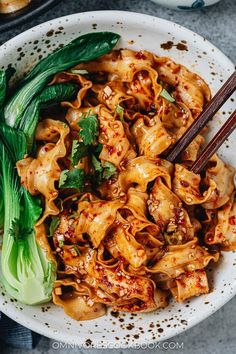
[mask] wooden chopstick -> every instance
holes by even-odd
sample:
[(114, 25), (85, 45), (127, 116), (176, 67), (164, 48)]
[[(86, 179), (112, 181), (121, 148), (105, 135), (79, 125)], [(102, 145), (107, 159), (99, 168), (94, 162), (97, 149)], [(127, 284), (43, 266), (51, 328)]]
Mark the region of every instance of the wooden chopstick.
[(163, 157), (167, 160), (173, 163), (177, 158), (186, 148), (191, 142), (200, 132), (202, 129), (210, 120), (220, 108), (223, 105), (236, 89), (236, 70), (220, 89), (213, 98), (207, 105), (203, 112), (201, 114), (193, 123), (189, 128), (183, 135), (167, 152)]
[(236, 109), (231, 115), (230, 117), (224, 124), (218, 132), (203, 150), (197, 159), (191, 167), (190, 170), (195, 173), (197, 174), (201, 172), (201, 171), (206, 165), (208, 161), (212, 156), (219, 148), (222, 144), (233, 131), (236, 127)]

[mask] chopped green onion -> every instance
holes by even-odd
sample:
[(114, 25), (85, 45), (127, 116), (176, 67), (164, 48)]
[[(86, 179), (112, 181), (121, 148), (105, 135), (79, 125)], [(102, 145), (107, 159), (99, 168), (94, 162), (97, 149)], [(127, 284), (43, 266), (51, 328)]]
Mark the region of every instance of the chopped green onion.
[(59, 247), (63, 247), (64, 245), (64, 241), (60, 240), (57, 242), (59, 243)]
[(124, 108), (118, 104), (116, 107), (115, 112), (116, 113), (117, 113), (121, 121), (124, 122)]
[(74, 74), (85, 75), (90, 73), (86, 70), (80, 69), (82, 70), (76, 69), (71, 69), (70, 72)]
[(73, 249), (76, 253), (76, 257), (78, 255), (81, 255), (81, 253), (77, 246), (75, 245), (74, 244)]
[(161, 96), (167, 100), (172, 103), (175, 102), (175, 99), (170, 95), (166, 89), (162, 89), (161, 94), (160, 92), (160, 96)]

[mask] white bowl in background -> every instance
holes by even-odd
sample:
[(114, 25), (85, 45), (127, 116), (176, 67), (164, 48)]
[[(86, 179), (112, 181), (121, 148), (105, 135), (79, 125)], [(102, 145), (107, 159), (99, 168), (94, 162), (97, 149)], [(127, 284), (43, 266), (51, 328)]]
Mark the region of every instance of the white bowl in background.
[(165, 6), (169, 8), (172, 8), (176, 10), (191, 10), (203, 8), (203, 7), (212, 5), (220, 1), (221, 0), (150, 0), (158, 4)]
[[(214, 94), (234, 70), (234, 65), (224, 54), (203, 38), (179, 25), (162, 19), (141, 14), (117, 11), (101, 11), (80, 13), (56, 19), (39, 25), (17, 36), (0, 47), (0, 59), (1, 67), (6, 67), (10, 64), (16, 68), (18, 77), (28, 70), (40, 59), (62, 44), (66, 43), (84, 33), (98, 31), (109, 31), (118, 32), (121, 36), (120, 47), (127, 47), (135, 50), (145, 49), (156, 53), (161, 56), (170, 56), (176, 61), (185, 65), (191, 70), (201, 75), (209, 84)], [(26, 306), (10, 298), (6, 293), (3, 286), (0, 286), (0, 310), (16, 321), (38, 333), (57, 340), (78, 345), (102, 347), (108, 348), (145, 346), (149, 344), (169, 338), (180, 333), (198, 323), (213, 313), (227, 302), (236, 292), (236, 253), (229, 252), (223, 254), (221, 261), (209, 272), (211, 284), (215, 289), (210, 293), (193, 299), (181, 304), (172, 301), (167, 308), (150, 313), (143, 313), (135, 315), (122, 313), (117, 317), (109, 310), (106, 316), (90, 321), (77, 322), (66, 316), (62, 309), (52, 304), (46, 304), (42, 306)], [(210, 135), (214, 134), (227, 117), (235, 108), (235, 102), (229, 100), (220, 111), (227, 114), (219, 113), (211, 124)], [(235, 135), (232, 135), (219, 152), (222, 157), (236, 167), (236, 160), (235, 156), (236, 144)], [(161, 44), (169, 42), (169, 50), (165, 50)]]

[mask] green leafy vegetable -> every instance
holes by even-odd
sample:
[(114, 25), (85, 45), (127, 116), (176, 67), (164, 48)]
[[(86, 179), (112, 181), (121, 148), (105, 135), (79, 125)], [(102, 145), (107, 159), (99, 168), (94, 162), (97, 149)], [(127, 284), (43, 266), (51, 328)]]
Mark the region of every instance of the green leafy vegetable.
[(87, 114), (82, 116), (82, 118), (79, 122), (78, 124), (81, 129), (79, 133), (79, 134), (85, 145), (89, 145), (93, 144), (95, 140), (98, 136), (99, 132), (99, 127), (98, 116), (95, 114), (91, 114), (89, 111)]
[(106, 161), (104, 164), (103, 178), (105, 179), (109, 179), (117, 173), (116, 167), (111, 163)]
[(28, 152), (31, 151), (34, 139), (35, 132), (38, 122), (40, 110), (41, 106), (49, 106), (58, 103), (62, 101), (73, 99), (76, 95), (78, 91), (78, 86), (73, 83), (60, 83), (58, 84), (52, 85), (45, 88), (38, 97), (34, 99), (25, 111), (17, 127), (16, 128), (24, 132), (27, 138)]
[[(3, 231), (4, 223), (4, 206), (3, 199), (1, 196), (0, 201), (0, 236), (2, 232)], [(0, 176), (0, 196), (4, 195), (3, 194), (3, 180), (1, 174)]]
[(11, 77), (15, 72), (15, 70), (13, 67), (9, 66), (4, 72), (4, 70), (0, 70), (0, 120), (3, 121), (4, 121), (4, 104), (8, 94), (9, 85), (9, 81)]
[(103, 166), (102, 166), (101, 162), (97, 159), (95, 155), (92, 155), (92, 163), (97, 177), (97, 181), (100, 182), (101, 182), (102, 179), (109, 179), (117, 173), (116, 167), (111, 163), (106, 161)]
[[(18, 138), (18, 132), (15, 130), (15, 139), (12, 139), (14, 133), (12, 130), (9, 138), (5, 134), (5, 141), (9, 141), (7, 146), (0, 137), (0, 173), (2, 177), (2, 185), (4, 209), (4, 231), (1, 262), (2, 270), (2, 281), (9, 295), (24, 303), (31, 305), (40, 303), (47, 302), (51, 299), (53, 284), (56, 278), (55, 266), (52, 260), (48, 260), (47, 256), (37, 243), (34, 233), (34, 226), (38, 219), (42, 211), (39, 198), (32, 197), (21, 185), (15, 167), (14, 155), (17, 149), (21, 150)], [(10, 152), (8, 146), (12, 146)], [(8, 134), (10, 130), (4, 132)], [(22, 151), (17, 154), (20, 155)]]
[(92, 155), (92, 162), (95, 172), (101, 173), (103, 172), (103, 168), (101, 162), (97, 159), (95, 155)]
[(103, 145), (100, 143), (99, 142), (97, 146), (95, 146), (94, 151), (95, 154), (98, 155), (100, 154), (103, 148)]
[(173, 102), (171, 103), (175, 102), (175, 99), (170, 95), (166, 89), (162, 89), (161, 94), (160, 92), (160, 96), (161, 96), (170, 102)]
[(119, 118), (123, 123), (124, 119), (124, 108), (118, 104), (116, 107), (115, 112), (116, 113), (118, 114)]
[(40, 92), (56, 73), (70, 68), (80, 63), (96, 59), (102, 55), (108, 53), (116, 44), (120, 37), (119, 35), (111, 32), (100, 32), (96, 33), (89, 33), (77, 38), (67, 45), (51, 54), (36, 65), (20, 84), (21, 87), (7, 103), (4, 110), (5, 122), (12, 127), (16, 127), (21, 119), (22, 115), (34, 97)]
[(84, 188), (85, 173), (83, 169), (74, 169), (72, 170), (66, 170), (62, 171), (59, 182), (59, 187), (62, 188), (75, 188), (82, 192)]
[(54, 234), (60, 223), (60, 218), (57, 216), (52, 216), (52, 218), (49, 229), (49, 237), (52, 237)]
[(58, 240), (59, 247), (63, 247), (64, 245), (64, 241), (62, 240)]
[(0, 123), (0, 139), (4, 144), (14, 164), (19, 160), (21, 160), (27, 152), (26, 142), (26, 138), (24, 133), (20, 131), (17, 131), (8, 126), (3, 123)]
[(72, 147), (71, 157), (72, 165), (75, 166), (77, 165), (81, 158), (87, 156), (89, 152), (88, 149), (89, 148), (82, 143), (77, 140), (73, 140)]
[(28, 81), (37, 75), (49, 69), (53, 69), (55, 70), (54, 66), (64, 67), (56, 72), (64, 70), (72, 67), (79, 63), (93, 60), (105, 54), (111, 50), (115, 46), (118, 41), (120, 37), (118, 34), (110, 32), (98, 32), (96, 33), (89, 33), (81, 36), (75, 39), (68, 44), (62, 48), (57, 50), (56, 51), (40, 61), (26, 77), (25, 76), (24, 82)]
[(80, 69), (82, 70), (75, 69), (71, 69), (70, 72), (74, 74), (84, 75), (89, 74), (87, 70), (84, 70)]
[(5, 100), (6, 95), (7, 85), (6, 72), (4, 70), (0, 70), (0, 108), (1, 108)]
[(79, 249), (75, 244), (72, 248), (74, 252), (72, 253), (76, 256), (81, 255), (81, 253)]

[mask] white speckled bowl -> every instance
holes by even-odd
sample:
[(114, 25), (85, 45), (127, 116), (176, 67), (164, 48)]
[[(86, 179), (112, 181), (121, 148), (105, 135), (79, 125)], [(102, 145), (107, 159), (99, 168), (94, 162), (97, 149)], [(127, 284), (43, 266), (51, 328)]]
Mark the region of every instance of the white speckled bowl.
[[(169, 56), (178, 62), (184, 64), (190, 69), (200, 74), (210, 85), (214, 94), (234, 69), (233, 63), (221, 52), (203, 38), (179, 25), (154, 17), (135, 13), (108, 11), (82, 13), (56, 19), (33, 28), (15, 37), (0, 48), (0, 62), (2, 67), (6, 67), (11, 63), (17, 70), (17, 76), (21, 76), (23, 72), (30, 69), (41, 56), (45, 56), (62, 43), (67, 43), (72, 39), (85, 32), (108, 30), (120, 33), (122, 37), (119, 46), (134, 49), (146, 49), (162, 56)], [(23, 305), (9, 298), (2, 286), (0, 293), (0, 310), (13, 319), (27, 327), (50, 338), (79, 345), (102, 347), (128, 347), (145, 345), (169, 338), (187, 329), (203, 320), (225, 304), (236, 292), (236, 261), (235, 252), (224, 253), (220, 263), (209, 269), (209, 278), (213, 290), (210, 294), (201, 296), (181, 304), (173, 302), (165, 309), (151, 313), (134, 315), (121, 313), (118, 317), (108, 311), (107, 316), (91, 321), (77, 322), (66, 316), (62, 309), (50, 304), (32, 307)], [(212, 124), (211, 134), (215, 132), (235, 107), (236, 96), (227, 102)], [(236, 166), (235, 152), (236, 148), (236, 140), (234, 134), (220, 150), (220, 154), (227, 161)], [(169, 41), (170, 50), (164, 50), (161, 45)], [(176, 48), (181, 48), (187, 50), (180, 50)]]

